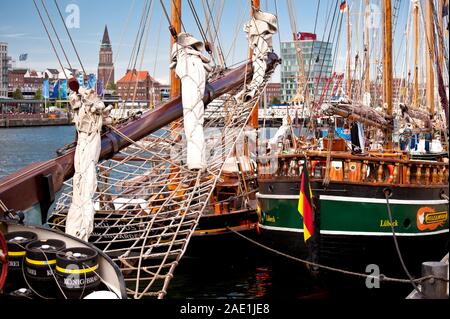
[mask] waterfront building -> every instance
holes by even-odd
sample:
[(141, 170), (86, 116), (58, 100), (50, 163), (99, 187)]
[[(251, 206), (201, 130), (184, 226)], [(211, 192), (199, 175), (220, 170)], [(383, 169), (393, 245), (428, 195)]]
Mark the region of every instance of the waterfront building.
[(3, 42), (0, 42), (0, 97), (7, 97), (8, 95), (8, 72), (10, 60), (10, 58), (8, 55), (8, 44)]
[(99, 56), (99, 60), (97, 76), (97, 80), (102, 81), (104, 88), (108, 88), (108, 84), (114, 84), (115, 82), (113, 55), (112, 46), (110, 40), (107, 26), (105, 26), (102, 42), (100, 47)]
[(8, 91), (8, 95), (11, 95), (18, 87), (21, 91), (25, 84), (25, 75), (28, 71), (28, 69), (22, 68), (15, 68), (17, 69), (13, 69), (8, 72), (8, 88), (7, 86)]
[(11, 96), (16, 89), (19, 89), (25, 99), (33, 99), (38, 89), (42, 89), (42, 85), (44, 80), (46, 76), (46, 73), (28, 69), (24, 69), (14, 69), (8, 72), (8, 83), (7, 87), (8, 95)]
[(296, 95), (298, 91), (299, 67), (299, 60), (296, 51), (296, 44), (302, 51), (303, 55), (305, 76), (310, 97), (316, 95), (320, 96), (331, 76), (333, 67), (332, 62), (332, 43), (328, 42), (318, 41), (316, 34), (306, 33), (300, 33), (295, 35), (293, 41), (286, 41), (281, 43), (282, 68), (281, 73), (281, 90), (282, 102), (290, 102)]
[(151, 107), (156, 106), (162, 102), (168, 100), (170, 95), (170, 88), (168, 85), (162, 84), (157, 81), (152, 77), (150, 75), (148, 71), (127, 70), (127, 72), (117, 83), (117, 94), (121, 100), (130, 102), (133, 101), (148, 101)]
[(56, 80), (58, 79), (59, 71), (60, 70), (54, 69), (46, 69), (44, 72), (45, 78), (51, 80)]
[(140, 101), (149, 101), (152, 84), (151, 86), (153, 80), (150, 75), (148, 71), (127, 70), (127, 72), (117, 83), (117, 94), (122, 100), (129, 101), (137, 100)]

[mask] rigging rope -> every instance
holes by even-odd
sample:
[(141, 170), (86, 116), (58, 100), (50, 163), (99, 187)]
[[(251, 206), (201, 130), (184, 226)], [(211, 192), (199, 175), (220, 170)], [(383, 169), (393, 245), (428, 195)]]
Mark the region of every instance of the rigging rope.
[[(244, 22), (245, 16), (245, 12), (241, 10), (239, 10), (240, 6), (238, 3), (238, 11), (241, 12), (241, 16), (237, 15), (237, 19), (236, 26), (233, 39), (229, 50), (224, 60), (228, 60), (230, 56), (230, 54), (232, 54), (231, 59), (231, 63), (234, 63), (235, 56), (235, 52), (237, 40), (237, 38), (239, 34), (239, 30), (242, 29), (242, 26)], [(234, 65), (232, 65), (228, 67), (232, 67)]]
[(216, 23), (214, 21), (212, 17), (213, 16), (212, 13), (211, 8), (208, 2), (209, 1), (206, 1), (206, 5), (210, 16), (211, 16), (211, 21), (215, 34), (215, 36), (211, 39), (213, 39), (213, 43), (217, 42), (218, 46), (219, 53), (219, 57), (221, 58), (224, 68), (227, 68), (225, 59), (220, 39), (219, 40), (219, 35), (218, 31), (216, 27)]
[[(328, 44), (330, 40), (331, 34), (332, 28), (333, 30), (334, 22), (336, 17), (336, 13), (339, 12), (339, 4), (338, 6), (339, 0), (337, 0), (334, 7), (334, 11), (333, 16), (331, 22), (330, 28), (328, 32), (327, 43), (327, 47), (328, 49)], [(325, 42), (323, 41), (325, 36), (328, 22), (328, 18), (327, 17), (327, 21), (322, 38), (321, 45), (319, 49), (318, 57), (316, 58), (320, 59), (320, 54), (322, 50), (322, 47)], [(320, 83), (321, 78), (325, 61), (325, 59), (322, 59), (322, 61), (318, 77), (318, 83)], [(316, 85), (313, 96), (314, 98), (314, 102), (316, 102), (318, 89), (319, 85)], [(316, 62), (320, 62), (318, 61), (316, 60)]]
[[(352, 276), (365, 278), (376, 279), (380, 281), (402, 283), (411, 283), (411, 279), (406, 279), (394, 278), (386, 276), (382, 274), (376, 276), (365, 273), (360, 273), (346, 270), (324, 265), (303, 259), (295, 257), (272, 248), (262, 244), (248, 237), (229, 227), (226, 228), (235, 234), (240, 237), (254, 244), (259, 247), (278, 255), (289, 259), (306, 265), (315, 267), (320, 268), (334, 272)], [(449, 280), (445, 278), (438, 277), (433, 275), (431, 275), (413, 279), (413, 283), (419, 283), (431, 279), (440, 280), (445, 282), (449, 282)]]
[[(273, 71), (271, 68), (266, 75), (253, 100), (247, 103), (237, 103), (234, 96), (243, 90), (248, 72), (243, 70), (252, 66), (248, 63), (242, 70), (245, 74), (244, 80), (230, 91), (219, 97), (205, 112), (205, 123), (207, 152), (210, 156), (207, 172), (201, 174), (189, 171), (185, 160), (187, 155), (186, 142), (181, 133), (175, 135), (171, 125), (167, 126), (139, 141), (133, 141), (114, 127), (109, 127), (109, 134), (120, 136), (132, 144), (122, 152), (118, 159), (107, 160), (98, 164), (99, 174), (98, 188), (94, 198), (96, 209), (94, 230), (89, 241), (100, 248), (119, 264), (122, 271), (125, 275), (129, 295), (139, 299), (145, 296), (164, 297), (176, 266), (184, 254), (193, 232), (203, 213), (212, 213), (210, 199), (224, 168), (224, 160), (230, 157), (236, 145), (244, 136), (244, 132), (251, 115)], [(59, 199), (49, 223), (53, 228), (64, 229), (68, 206), (71, 202), (71, 179), (65, 183), (67, 187)], [(219, 105), (220, 113), (212, 105)]]
[(180, 10), (179, 9), (176, 4), (175, 0), (172, 0), (172, 5), (173, 5), (178, 19), (180, 20), (183, 31), (186, 32), (186, 29), (184, 25)]
[(67, 73), (66, 75), (65, 69), (62, 63), (58, 53), (56, 49), (52, 39), (50, 35), (46, 25), (44, 21), (39, 8), (36, 2), (36, 0), (33, 0), (33, 2), (40, 18), (42, 24), (44, 28), (51, 45), (54, 52), (64, 75), (66, 78), (66, 80), (68, 80)]
[(190, 7), (192, 13), (196, 24), (200, 32), (202, 38), (204, 42), (206, 51), (208, 52), (213, 59), (214, 61), (214, 57), (212, 53), (212, 48), (211, 48), (208, 40), (204, 30), (201, 24), (200, 19), (194, 6), (192, 2), (192, 0), (188, 0), (188, 3)]
[[(312, 47), (311, 55), (311, 59), (309, 61), (308, 70), (308, 74), (306, 78), (308, 82), (309, 81), (311, 73), (311, 72), (312, 56), (313, 49), (315, 45), (316, 40), (313, 40)], [(320, 6), (321, 1), (319, 0), (317, 6), (315, 18), (314, 29), (313, 33), (316, 34), (317, 25), (318, 19), (318, 17)], [(306, 89), (308, 89), (307, 87)]]
[[(41, 3), (46, 13), (46, 15), (49, 21), (53, 31), (61, 48), (62, 51), (67, 63), (72, 71), (73, 71), (72, 65), (71, 64), (69, 60), (63, 45), (62, 44), (57, 31), (54, 25), (46, 6), (44, 0), (41, 0)], [(63, 71), (64, 73), (64, 70)]]
[[(113, 64), (115, 65), (117, 63), (118, 59), (123, 43), (124, 36), (126, 31), (128, 28), (131, 15), (134, 9), (136, 0), (133, 0), (129, 10), (125, 24), (125, 26), (122, 32), (119, 43), (118, 50), (115, 57)], [(106, 86), (110, 82), (112, 75), (114, 69), (111, 69), (108, 76), (107, 81), (105, 84)], [(106, 92), (104, 89), (102, 96), (104, 98)]]
[[(144, 34), (147, 34), (150, 24), (147, 24), (149, 18), (150, 12), (153, 7), (153, 0), (147, 0), (144, 5), (140, 23), (130, 58), (127, 68), (127, 71), (131, 72), (129, 81), (127, 84), (127, 93), (126, 91), (124, 102), (130, 101), (131, 100), (133, 104), (136, 99), (136, 89), (134, 89), (134, 93), (131, 99), (131, 92), (132, 88), (133, 76), (136, 70), (136, 66), (140, 51)], [(136, 81), (135, 86), (137, 89), (137, 84), (139, 80), (139, 74), (140, 73), (136, 72)], [(125, 107), (122, 107), (120, 117), (123, 117), (123, 112), (125, 111)], [(144, 55), (142, 53), (142, 60)]]
[[(152, 105), (151, 109), (153, 109), (157, 106), (155, 105), (153, 105), (153, 101), (155, 100), (153, 95), (155, 94), (155, 89), (154, 85), (156, 81), (156, 74), (158, 63), (159, 51), (160, 43), (160, 39), (162, 26), (163, 18), (161, 17), (158, 29), (158, 34), (156, 44), (155, 60), (154, 62), (153, 77), (154, 81), (152, 81), (152, 87), (151, 85), (152, 92), (151, 101)], [(160, 102), (161, 94), (161, 92), (159, 92), (159, 101), (157, 102)]]
[(78, 60), (82, 69), (84, 74), (87, 74), (84, 67), (75, 45), (71, 35), (64, 20), (64, 18), (62, 14), (58, 4), (56, 0), (54, 0), (54, 2), (60, 17), (63, 24), (67, 33), (73, 48), (76, 54)]
[[(143, 32), (144, 39), (144, 43), (142, 51), (140, 64), (139, 66), (139, 70), (142, 70), (143, 61), (145, 56), (145, 52), (147, 48), (148, 38), (151, 22), (153, 10), (154, 1), (152, 0), (151, 0), (151, 4), (148, 13), (148, 25), (147, 23), (145, 27), (144, 25), (145, 33), (145, 37)], [(134, 103), (136, 100), (136, 95), (138, 87), (139, 80), (139, 75), (137, 74), (136, 78), (135, 87), (133, 95), (133, 99), (132, 102)], [(138, 51), (137, 55), (138, 53), (139, 55), (139, 49)]]
[(169, 30), (174, 40), (175, 39), (176, 41), (177, 37), (177, 33), (171, 22), (171, 20), (164, 3), (163, 0), (160, 0), (160, 3), (162, 7), (163, 11), (164, 14), (168, 22), (169, 26)]
[(403, 269), (412, 285), (419, 295), (422, 295), (422, 293), (416, 284), (413, 278), (409, 272), (407, 268), (403, 259), (402, 254), (400, 250), (396, 236), (390, 205), (389, 199), (392, 195), (392, 193), (389, 189), (385, 189), (383, 192), (385, 196), (388, 215), (390, 223), (390, 225), (397, 254), (401, 263)]

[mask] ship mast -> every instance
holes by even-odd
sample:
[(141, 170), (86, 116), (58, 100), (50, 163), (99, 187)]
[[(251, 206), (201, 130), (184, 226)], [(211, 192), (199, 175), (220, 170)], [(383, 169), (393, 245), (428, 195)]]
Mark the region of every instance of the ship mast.
[(429, 108), (430, 118), (433, 119), (434, 114), (435, 110), (434, 103), (434, 76), (433, 72), (434, 46), (434, 30), (433, 17), (431, 3), (432, 0), (427, 0), (425, 8), (426, 10), (425, 14), (426, 40), (427, 53), (426, 56), (426, 103)]
[[(173, 27), (177, 35), (181, 32), (181, 0), (171, 0), (171, 28)], [(170, 87), (171, 91), (170, 96), (174, 98), (178, 97), (181, 93), (181, 84), (180, 79), (177, 78), (174, 68), (170, 72)], [(171, 37), (171, 49), (176, 40), (174, 37)]]
[[(171, 45), (169, 54), (171, 54), (172, 49), (177, 40), (174, 34), (178, 35), (181, 31), (181, 0), (171, 0), (171, 15), (170, 30), (172, 34), (171, 39)], [(178, 79), (175, 68), (170, 70), (170, 97), (174, 99), (178, 98), (181, 94), (181, 79)], [(171, 180), (167, 187), (171, 190), (175, 190), (178, 186), (176, 182), (176, 178), (180, 172), (179, 168), (171, 164), (170, 169), (170, 178)], [(181, 138), (181, 136), (178, 131), (182, 124), (180, 119), (173, 121), (170, 127), (172, 132), (171, 134), (174, 140), (177, 140)], [(173, 58), (170, 56), (169, 61)]]
[[(392, 82), (393, 73), (392, 66), (392, 8), (391, 0), (383, 0), (383, 36), (384, 57), (383, 66), (384, 75), (383, 73), (384, 86), (383, 87), (385, 100), (384, 101), (387, 105), (387, 116), (392, 118), (393, 110), (393, 100), (392, 95), (393, 91)], [(392, 149), (392, 125), (388, 125), (386, 129), (386, 133), (387, 149)]]
[[(249, 123), (252, 128), (257, 129), (258, 127), (258, 121), (259, 113), (258, 115), (259, 109), (259, 104), (258, 102), (252, 112)], [(259, 10), (260, 10), (260, 0), (252, 0), (251, 3), (251, 17), (254, 17), (255, 12)], [(250, 59), (252, 59), (253, 51), (254, 50), (250, 50)]]
[(351, 98), (351, 38), (350, 17), (350, 10), (347, 6), (347, 95), (350, 100)]
[(418, 62), (419, 56), (418, 58), (419, 48), (419, 4), (418, 0), (415, 0), (413, 5), (414, 7), (413, 11), (414, 27), (414, 83), (413, 104), (412, 102), (414, 110), (419, 108), (419, 89), (418, 66)]
[[(444, 0), (440, 0), (440, 21), (439, 26), (440, 30), (440, 34), (444, 35)], [(440, 50), (439, 61), (441, 67), (442, 73), (445, 68), (444, 59), (444, 43), (443, 41), (439, 41), (439, 46)]]
[(370, 65), (369, 44), (369, 0), (366, 0), (365, 3), (365, 65), (366, 63), (365, 70), (365, 90), (366, 94), (371, 92), (370, 91)]

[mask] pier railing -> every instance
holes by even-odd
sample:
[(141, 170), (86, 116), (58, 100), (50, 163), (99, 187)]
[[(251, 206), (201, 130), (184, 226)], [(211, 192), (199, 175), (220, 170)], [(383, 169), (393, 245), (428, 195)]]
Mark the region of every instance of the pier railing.
[(330, 182), (364, 184), (393, 185), (414, 185), (421, 186), (446, 185), (449, 177), (449, 166), (448, 161), (424, 161), (407, 159), (402, 153), (380, 153), (363, 156), (351, 155), (345, 152), (331, 152), (330, 156), (328, 152), (313, 151), (305, 154), (284, 154), (260, 157), (258, 165), (258, 179), (300, 179), (302, 171), (302, 166), (306, 158), (311, 180), (322, 180), (329, 177)]

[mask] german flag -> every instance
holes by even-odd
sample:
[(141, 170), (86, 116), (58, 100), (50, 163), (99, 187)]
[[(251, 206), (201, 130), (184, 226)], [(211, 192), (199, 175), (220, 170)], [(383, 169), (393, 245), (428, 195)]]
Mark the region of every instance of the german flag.
[(299, 199), (298, 206), (298, 210), (303, 218), (304, 228), (304, 239), (305, 243), (314, 233), (313, 222), (313, 201), (311, 187), (309, 181), (309, 176), (307, 168), (306, 159), (303, 165)]

